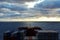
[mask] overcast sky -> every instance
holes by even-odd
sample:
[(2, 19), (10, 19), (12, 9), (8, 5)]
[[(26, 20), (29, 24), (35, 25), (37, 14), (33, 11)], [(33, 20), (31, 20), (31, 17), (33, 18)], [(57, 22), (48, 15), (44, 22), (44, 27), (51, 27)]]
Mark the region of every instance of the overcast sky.
[(32, 17), (30, 18), (35, 17), (47, 16), (51, 16), (50, 17), (52, 16), (53, 17), (57, 16), (55, 17), (59, 17), (60, 15), (60, 0), (0, 0), (0, 18), (28, 18)]

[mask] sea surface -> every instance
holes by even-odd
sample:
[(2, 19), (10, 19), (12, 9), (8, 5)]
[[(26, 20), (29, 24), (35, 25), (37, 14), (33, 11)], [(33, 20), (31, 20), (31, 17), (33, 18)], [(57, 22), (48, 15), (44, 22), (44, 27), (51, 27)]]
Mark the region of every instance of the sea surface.
[(54, 30), (59, 32), (59, 40), (60, 38), (60, 22), (0, 22), (0, 40), (3, 40), (3, 33), (8, 30), (12, 31), (17, 30), (18, 27), (21, 27), (30, 26), (28, 27), (33, 26), (31, 27), (38, 26), (40, 27), (44, 30)]

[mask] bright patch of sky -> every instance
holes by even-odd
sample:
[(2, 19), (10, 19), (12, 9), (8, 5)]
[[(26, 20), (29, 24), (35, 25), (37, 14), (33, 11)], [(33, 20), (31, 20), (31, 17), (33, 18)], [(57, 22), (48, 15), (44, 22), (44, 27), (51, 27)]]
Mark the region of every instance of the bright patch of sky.
[(25, 2), (25, 6), (26, 4), (28, 8), (34, 8), (35, 5), (40, 3), (44, 1), (45, 0), (37, 0), (33, 2)]

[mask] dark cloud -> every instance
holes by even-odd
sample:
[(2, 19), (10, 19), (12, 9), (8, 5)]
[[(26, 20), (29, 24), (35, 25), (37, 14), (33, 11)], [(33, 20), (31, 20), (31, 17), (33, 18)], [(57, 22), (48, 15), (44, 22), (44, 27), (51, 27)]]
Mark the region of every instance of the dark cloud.
[(14, 11), (23, 11), (28, 9), (26, 7), (21, 5), (19, 6), (14, 5), (10, 4), (12, 5), (8, 4), (0, 4), (0, 8), (6, 8), (10, 9)]
[(60, 8), (60, 1), (58, 0), (52, 1), (54, 0), (45, 0), (44, 2), (37, 4), (34, 6), (34, 10), (42, 12), (40, 13), (46, 16), (52, 15), (59, 16), (57, 14), (59, 13), (60, 14), (58, 11)]
[(39, 8), (50, 8), (51, 9), (56, 8), (60, 8), (60, 1), (45, 1), (41, 3), (35, 5), (35, 9), (36, 7)]
[[(35, 0), (16, 0), (16, 1), (25, 1), (25, 2), (31, 2), (31, 1), (35, 1)], [(15, 1), (15, 0), (14, 0)]]
[(36, 0), (0, 0), (0, 2), (7, 2), (18, 3), (22, 3), (34, 1)]

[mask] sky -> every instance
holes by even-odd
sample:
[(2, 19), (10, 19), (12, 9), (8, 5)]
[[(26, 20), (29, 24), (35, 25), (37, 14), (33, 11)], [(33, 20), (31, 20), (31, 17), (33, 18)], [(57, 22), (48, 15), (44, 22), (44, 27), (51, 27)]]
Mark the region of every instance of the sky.
[(0, 21), (60, 21), (60, 0), (0, 0)]

